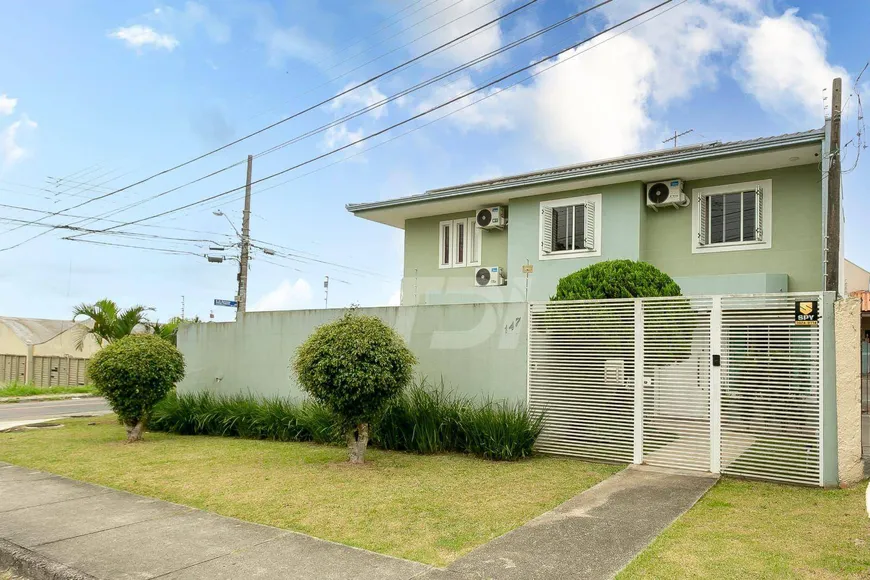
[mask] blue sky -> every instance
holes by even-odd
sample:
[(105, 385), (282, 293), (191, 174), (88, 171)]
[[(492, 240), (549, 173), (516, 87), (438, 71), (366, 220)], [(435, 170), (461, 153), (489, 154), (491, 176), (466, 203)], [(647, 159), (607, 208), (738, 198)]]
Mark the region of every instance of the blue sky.
[[(402, 263), (402, 232), (351, 217), (343, 208), (346, 203), (389, 198), (482, 178), (656, 148), (673, 130), (695, 129), (681, 143), (749, 138), (822, 126), (825, 89), (836, 74), (844, 77), (847, 98), (870, 53), (865, 24), (870, 21), (870, 3), (852, 1), (689, 0), (656, 18), (571, 58), (527, 81), (467, 107), (448, 109), (254, 187), (252, 237), (299, 259), (255, 254), (249, 283), (249, 309), (321, 307), (324, 275), (331, 276), (330, 306), (387, 304), (397, 299)], [(268, 2), (57, 1), (48, 6), (0, 0), (0, 203), (56, 213), (165, 169), (268, 125), (480, 25), (523, 3), (516, 0), (419, 0)], [(201, 257), (60, 240), (72, 232), (0, 221), (0, 247), (8, 247), (41, 232), (46, 234), (0, 255), (2, 315), (67, 318), (74, 304), (107, 296), (123, 304), (139, 303), (155, 307), (161, 320), (178, 314), (184, 294), (187, 314), (231, 320), (232, 310), (212, 307), (213, 299), (234, 296), (236, 263), (211, 264)], [(111, 213), (263, 151), (519, 38), (589, 5), (583, 1), (541, 0), (460, 44), (206, 159), (67, 213), (89, 217)], [(389, 105), (254, 160), (255, 180), (368, 135), (582, 39), (657, 3), (646, 0), (616, 0), (579, 20)], [(242, 202), (238, 193), (117, 231), (226, 243), (233, 228), (213, 211), (220, 208), (240, 227)], [(845, 178), (846, 256), (870, 268), (870, 239), (862, 222), (869, 214), (870, 154)], [(213, 177), (107, 217), (124, 222), (149, 216), (243, 185), (246, 169), (240, 164)], [(209, 242), (102, 235), (80, 238), (100, 242), (149, 246), (203, 255)], [(858, 119), (853, 105), (844, 125), (845, 167), (853, 167)], [(45, 214), (0, 206), (2, 220), (29, 220)], [(78, 219), (58, 214), (43, 223), (68, 225)], [(115, 222), (87, 221), (78, 225), (102, 230)], [(857, 86), (868, 96), (869, 72)]]

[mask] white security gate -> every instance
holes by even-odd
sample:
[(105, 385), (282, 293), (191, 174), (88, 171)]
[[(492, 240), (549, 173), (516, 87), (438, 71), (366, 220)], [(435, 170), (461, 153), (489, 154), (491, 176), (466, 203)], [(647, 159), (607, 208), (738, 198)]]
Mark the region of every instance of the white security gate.
[(821, 327), (796, 325), (795, 317), (801, 303), (821, 305), (820, 294), (763, 295), (657, 298), (530, 303), (528, 393), (530, 408), (547, 413), (545, 427), (536, 447), (542, 451), (608, 461), (641, 463), (816, 485), (821, 484)]

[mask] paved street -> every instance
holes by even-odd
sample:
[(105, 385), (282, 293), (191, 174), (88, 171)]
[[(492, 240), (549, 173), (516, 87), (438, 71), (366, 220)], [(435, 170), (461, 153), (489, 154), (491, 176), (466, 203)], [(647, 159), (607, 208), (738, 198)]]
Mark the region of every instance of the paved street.
[(0, 431), (17, 426), (35, 422), (43, 421), (76, 415), (86, 415), (105, 414), (110, 412), (109, 408), (104, 399), (93, 397), (78, 399), (0, 404)]

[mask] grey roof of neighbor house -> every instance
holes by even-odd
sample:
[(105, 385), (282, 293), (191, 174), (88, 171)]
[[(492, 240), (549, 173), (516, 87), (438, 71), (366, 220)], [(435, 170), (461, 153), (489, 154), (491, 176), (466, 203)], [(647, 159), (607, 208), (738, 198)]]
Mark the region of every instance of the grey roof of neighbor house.
[(660, 149), (622, 157), (598, 160), (498, 178), (430, 190), (420, 194), (373, 202), (348, 204), (345, 209), (354, 213), (363, 211), (457, 196), (469, 195), (486, 191), (549, 182), (557, 180), (603, 175), (613, 173), (742, 154), (820, 142), (824, 140), (825, 128), (781, 135), (729, 142), (713, 142), (674, 148)]
[(4, 324), (25, 343), (29, 342), (32, 344), (42, 344), (73, 328), (78, 324), (87, 324), (86, 322), (78, 323), (68, 320), (38, 319), (34, 318), (0, 317), (0, 323)]

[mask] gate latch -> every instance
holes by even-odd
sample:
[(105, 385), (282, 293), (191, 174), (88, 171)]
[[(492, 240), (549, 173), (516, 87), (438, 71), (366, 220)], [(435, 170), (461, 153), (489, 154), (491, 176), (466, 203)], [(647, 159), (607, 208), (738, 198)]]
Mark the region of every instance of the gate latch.
[(719, 354), (716, 354), (712, 355), (712, 366), (716, 367), (720, 367), (721, 363), (721, 357)]

